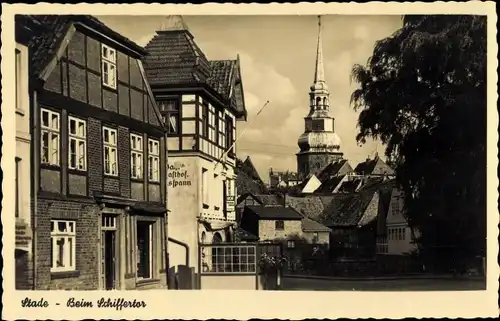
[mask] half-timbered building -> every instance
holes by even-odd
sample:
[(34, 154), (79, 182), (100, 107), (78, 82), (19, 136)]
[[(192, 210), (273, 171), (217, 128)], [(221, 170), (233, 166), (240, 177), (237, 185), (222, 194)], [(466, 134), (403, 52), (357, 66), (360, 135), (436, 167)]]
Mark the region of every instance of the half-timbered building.
[(162, 26), (146, 46), (149, 54), (144, 60), (146, 73), (158, 105), (169, 130), (167, 142), (168, 158), (169, 239), (178, 243), (169, 243), (170, 267), (187, 266), (198, 270), (198, 243), (231, 242), (235, 219), (236, 176), (235, 171), (236, 158), (235, 149), (236, 124), (239, 120), (246, 120), (246, 113), (239, 59), (210, 61), (194, 41), (193, 37), (181, 17), (172, 16), (167, 18)]
[(35, 289), (70, 289), (75, 290), (156, 288), (165, 285), (166, 257), (166, 152), (166, 130), (140, 60), (148, 53), (143, 48), (109, 28), (94, 17), (78, 15), (29, 16), (40, 24), (40, 32), (31, 38), (32, 122), (32, 150), (34, 156), (32, 182), (35, 190), (32, 205), (32, 213), (35, 236)]

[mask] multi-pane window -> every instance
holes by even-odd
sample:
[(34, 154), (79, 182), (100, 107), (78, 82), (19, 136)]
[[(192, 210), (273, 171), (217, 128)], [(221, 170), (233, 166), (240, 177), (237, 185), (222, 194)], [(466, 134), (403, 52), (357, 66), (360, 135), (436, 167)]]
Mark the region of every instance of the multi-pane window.
[(42, 139), (41, 146), (41, 163), (45, 164), (54, 165), (59, 165), (60, 157), (60, 114), (46, 109), (41, 109), (41, 135)]
[(295, 241), (293, 240), (288, 240), (287, 243), (287, 247), (290, 248), (295, 248)]
[(275, 222), (275, 229), (278, 230), (284, 230), (284, 221), (282, 220), (278, 220), (276, 221)]
[(117, 145), (117, 131), (114, 129), (103, 127), (103, 141), (104, 163), (104, 174), (108, 175), (117, 176), (118, 174), (118, 168)]
[(116, 90), (116, 78), (117, 80), (116, 73), (117, 75), (116, 68), (116, 51), (113, 49), (103, 44), (101, 48), (102, 48), (102, 80), (104, 85), (112, 88)]
[(168, 133), (173, 134), (177, 134), (179, 131), (179, 103), (177, 99), (172, 99), (159, 102), (159, 106), (163, 119), (165, 123), (168, 127)]
[(203, 137), (208, 138), (209, 132), (209, 117), (208, 104), (205, 102), (203, 102), (202, 107), (202, 135)]
[(230, 157), (231, 156), (234, 154), (234, 148), (233, 144), (234, 142), (233, 121), (231, 117), (227, 116), (226, 117), (226, 140), (225, 147), (230, 149), (228, 153)]
[(159, 142), (158, 140), (150, 139), (148, 141), (148, 171), (149, 175), (148, 176), (150, 181), (157, 182), (160, 180), (159, 177), (159, 157), (160, 153)]
[(74, 221), (58, 220), (51, 220), (51, 271), (55, 272), (62, 271), (71, 271), (76, 269), (76, 242), (75, 223)]
[(69, 116), (68, 119), (69, 120), (68, 125), (69, 129), (68, 134), (69, 147), (68, 154), (68, 167), (71, 169), (86, 171), (86, 123), (84, 120)]
[(143, 137), (139, 135), (134, 134), (130, 134), (131, 161), (131, 178), (142, 179), (143, 175)]

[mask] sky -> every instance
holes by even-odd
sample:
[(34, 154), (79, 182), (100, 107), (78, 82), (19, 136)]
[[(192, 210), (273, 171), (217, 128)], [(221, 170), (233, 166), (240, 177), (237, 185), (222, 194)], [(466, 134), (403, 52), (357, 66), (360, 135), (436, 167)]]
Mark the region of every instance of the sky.
[[(269, 169), (296, 171), (297, 140), (304, 130), (304, 118), (309, 111), (308, 100), (309, 87), (313, 84), (318, 27), (317, 16), (302, 15), (290, 16), (182, 16), (199, 47), (203, 50), (209, 60), (234, 59), (239, 53), (246, 107), (248, 111), (248, 121), (238, 123), (238, 136), (246, 129), (237, 142), (237, 156), (243, 160), (249, 155), (264, 182), (268, 182)], [(358, 85), (350, 80), (350, 73), (354, 64), (365, 64), (373, 52), (375, 42), (389, 36), (403, 25), (399, 15), (368, 16), (328, 15), (322, 17), (323, 56), (326, 80), (330, 90), (330, 113), (335, 119), (335, 130), (342, 140), (341, 150), (353, 167), (378, 152), (382, 157), (385, 149), (379, 142), (370, 141), (360, 146), (356, 141), (358, 112), (354, 111), (350, 103), (351, 95)], [(99, 16), (100, 20), (111, 28), (143, 46), (150, 40), (165, 20), (167, 16)], [(270, 102), (258, 117), (254, 117), (268, 99)]]

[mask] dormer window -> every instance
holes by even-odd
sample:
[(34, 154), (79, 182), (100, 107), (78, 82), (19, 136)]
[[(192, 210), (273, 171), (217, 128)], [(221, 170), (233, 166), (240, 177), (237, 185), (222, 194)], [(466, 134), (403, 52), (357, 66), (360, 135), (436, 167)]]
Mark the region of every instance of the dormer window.
[(104, 85), (113, 89), (116, 89), (116, 78), (117, 80), (116, 73), (116, 53), (115, 49), (109, 47), (103, 44), (102, 47), (102, 81)]

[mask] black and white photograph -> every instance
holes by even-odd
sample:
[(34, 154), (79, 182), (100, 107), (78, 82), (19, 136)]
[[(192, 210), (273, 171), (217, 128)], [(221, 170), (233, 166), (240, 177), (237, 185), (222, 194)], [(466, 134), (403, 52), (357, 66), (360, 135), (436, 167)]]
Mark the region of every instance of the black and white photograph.
[[(498, 210), (496, 77), (496, 42), (489, 25), (496, 14), (468, 13), (378, 12), (374, 14), (324, 12), (320, 9), (297, 14), (247, 14), (197, 13), (182, 14), (160, 8), (149, 15), (104, 11), (99, 15), (82, 10), (12, 13), (10, 64), (2, 58), (2, 97), (11, 96), (2, 102), (2, 230), (11, 229), (11, 240), (4, 239), (3, 259), (13, 273), (4, 274), (23, 300), (16, 303), (19, 309), (48, 307), (85, 308), (118, 306), (149, 309), (143, 295), (172, 295), (172, 290), (216, 290), (230, 297), (239, 293), (313, 293), (325, 296), (349, 292), (376, 296), (392, 293), (471, 293), (486, 292), (491, 277), (498, 288), (497, 246), (487, 254), (498, 235)], [(60, 302), (42, 298), (39, 293), (62, 293)], [(2, 21), (2, 57), (6, 51)], [(5, 242), (12, 242), (12, 252), (6, 252)]]

